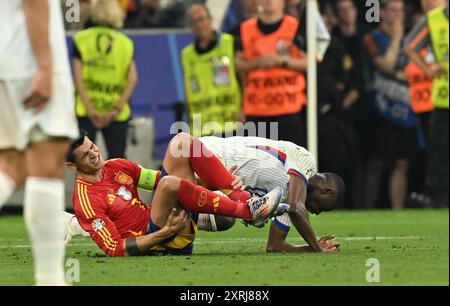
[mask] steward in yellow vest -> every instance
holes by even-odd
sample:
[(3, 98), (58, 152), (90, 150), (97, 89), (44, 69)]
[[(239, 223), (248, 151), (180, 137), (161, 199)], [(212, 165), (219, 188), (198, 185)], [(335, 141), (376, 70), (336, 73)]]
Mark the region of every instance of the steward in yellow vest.
[[(429, 77), (433, 79), (432, 92), (432, 97), (435, 108), (432, 115), (429, 139), (429, 150), (428, 173), (426, 181), (426, 195), (430, 197), (434, 207), (448, 207), (449, 177), (449, 6), (447, 0), (424, 0), (423, 3), (427, 6), (432, 6), (441, 5), (437, 7), (430, 7), (431, 11), (417, 24), (407, 38), (406, 51), (410, 57), (425, 73)], [(428, 66), (420, 56), (419, 51), (426, 47), (432, 47), (435, 58), (435, 64)]]
[(108, 150), (109, 158), (117, 158), (124, 157), (127, 139), (128, 122), (131, 117), (131, 110), (129, 102), (131, 96), (137, 83), (137, 70), (133, 59), (134, 55), (134, 44), (132, 40), (117, 30), (123, 26), (123, 16), (117, 1), (97, 1), (98, 10), (94, 9), (92, 18), (94, 26), (78, 33), (74, 37), (74, 49), (73, 56), (74, 76), (76, 91), (76, 114), (79, 120), (80, 129), (86, 131), (90, 139), (95, 141), (96, 132), (102, 130)]
[(224, 33), (218, 33), (213, 30), (211, 16), (207, 8), (202, 5), (195, 5), (190, 8), (188, 15), (191, 26), (197, 40), (182, 51), (182, 61), (184, 73), (184, 79), (191, 134), (197, 136), (221, 135), (226, 134), (231, 135), (236, 129), (236, 121), (238, 121), (242, 106), (240, 86), (236, 74), (234, 62), (234, 37)]

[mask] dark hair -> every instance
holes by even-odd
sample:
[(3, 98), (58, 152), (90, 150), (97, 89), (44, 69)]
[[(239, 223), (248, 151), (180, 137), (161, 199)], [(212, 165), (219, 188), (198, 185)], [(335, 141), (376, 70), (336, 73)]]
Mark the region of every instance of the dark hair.
[(328, 181), (329, 182), (334, 185), (336, 189), (335, 192), (335, 201), (333, 206), (334, 208), (341, 207), (343, 206), (345, 197), (346, 190), (346, 186), (344, 180), (338, 175), (334, 173), (326, 173), (324, 174)]
[(198, 8), (203, 8), (207, 14), (208, 16), (212, 18), (211, 10), (209, 8), (206, 4), (196, 3), (195, 3), (188, 7), (187, 14), (189, 14), (193, 9)]
[(76, 161), (76, 157), (74, 153), (75, 150), (81, 146), (82, 146), (85, 140), (86, 135), (87, 137), (87, 132), (83, 131), (80, 132), (80, 137), (73, 141), (70, 146), (69, 150), (66, 156), (66, 161), (70, 163), (75, 163)]
[(381, 4), (381, 8), (386, 8), (387, 5), (393, 2), (403, 2), (404, 4), (404, 0), (383, 0), (379, 3)]

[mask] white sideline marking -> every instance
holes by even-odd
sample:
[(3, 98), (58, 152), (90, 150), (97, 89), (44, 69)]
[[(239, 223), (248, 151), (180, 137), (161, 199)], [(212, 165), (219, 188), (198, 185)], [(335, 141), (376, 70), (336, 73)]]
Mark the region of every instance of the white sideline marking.
[[(214, 239), (215, 240), (210, 239), (198, 238), (194, 241), (196, 245), (209, 244), (223, 244), (246, 243), (263, 243), (267, 242), (267, 239), (261, 238), (246, 238)], [(389, 240), (419, 240), (427, 237), (415, 236), (400, 236), (396, 237), (394, 236), (390, 237), (386, 236), (384, 237), (336, 237), (336, 241), (366, 241)], [(26, 244), (21, 245), (0, 245), (0, 249), (13, 249), (30, 248), (30, 245)], [(68, 244), (67, 247), (84, 247), (97, 246), (92, 243), (75, 243), (73, 244)], [(299, 238), (290, 238), (289, 241), (303, 241), (303, 239)], [(13, 239), (13, 241), (19, 241), (24, 239)], [(5, 238), (0, 241), (7, 241)]]

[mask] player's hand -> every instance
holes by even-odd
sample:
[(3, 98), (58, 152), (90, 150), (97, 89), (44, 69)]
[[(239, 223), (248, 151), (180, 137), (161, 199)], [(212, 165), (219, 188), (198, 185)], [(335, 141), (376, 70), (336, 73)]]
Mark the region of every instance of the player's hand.
[(328, 236), (322, 237), (318, 242), (323, 252), (336, 252), (340, 251), (340, 244), (337, 243), (332, 240), (336, 239), (334, 235), (330, 235)]
[(241, 189), (239, 190), (245, 191), (246, 186), (244, 184), (241, 178), (240, 177), (235, 175), (236, 170), (238, 169), (238, 165), (235, 165), (229, 169), (230, 174), (234, 177), (234, 181), (231, 184), (235, 191)]
[(35, 74), (32, 80), (31, 87), (30, 91), (26, 95), (23, 102), (26, 109), (34, 109), (34, 113), (39, 113), (45, 108), (51, 97), (52, 91), (52, 75), (51, 70), (45, 69), (39, 69)]
[(183, 229), (188, 224), (189, 220), (189, 214), (184, 210), (178, 210), (174, 209), (168, 218), (165, 226), (165, 230), (167, 231), (169, 235), (172, 235), (177, 233)]

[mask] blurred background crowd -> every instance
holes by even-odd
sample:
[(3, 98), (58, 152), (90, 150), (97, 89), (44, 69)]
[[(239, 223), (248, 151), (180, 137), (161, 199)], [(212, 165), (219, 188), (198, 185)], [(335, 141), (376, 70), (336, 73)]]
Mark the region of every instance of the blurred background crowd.
[[(102, 130), (111, 157), (124, 157), (129, 128), (127, 124), (133, 113), (133, 102), (128, 104), (138, 81), (145, 86), (146, 80), (140, 77), (143, 69), (134, 60), (133, 48), (136, 40), (128, 40), (126, 33), (116, 39), (115, 32), (104, 32), (126, 29), (191, 29), (195, 37), (190, 38), (192, 44), (179, 53), (179, 62), (183, 69), (184, 105), (173, 108), (187, 112), (185, 120), (191, 123), (195, 114), (219, 122), (236, 121), (260, 123), (279, 122), (280, 138), (306, 147), (306, 76), (306, 17), (304, 0), (241, 0), (223, 1), (227, 6), (204, 0), (81, 0), (81, 20), (77, 23), (67, 23), (65, 28), (76, 32), (71, 54), (78, 99), (77, 112), (81, 128), (93, 134)], [(426, 14), (446, 5), (447, 31), (448, 36), (448, 0), (381, 0), (381, 22), (367, 22), (365, 1), (339, 0), (318, 0), (324, 27), (331, 35), (329, 47), (318, 63), (319, 159), (320, 171), (336, 172), (345, 179), (348, 191), (345, 208), (361, 208), (448, 207), (448, 38), (445, 53), (437, 51), (433, 27)], [(109, 64), (122, 66), (112, 89), (103, 92), (116, 92), (112, 105), (99, 106), (95, 101), (95, 88), (103, 84), (91, 81), (102, 74), (89, 64), (91, 59), (89, 44), (95, 44), (107, 54), (113, 44), (120, 47)], [(269, 75), (287, 83), (259, 88), (258, 81)], [(274, 102), (264, 106), (259, 101), (273, 95)], [(233, 133), (233, 128), (222, 127), (222, 134)], [(96, 40), (89, 39), (89, 33), (95, 33)], [(63, 7), (67, 10), (66, 1), (62, 0)], [(153, 74), (165, 74), (156, 69)], [(200, 130), (197, 134), (208, 135)]]

